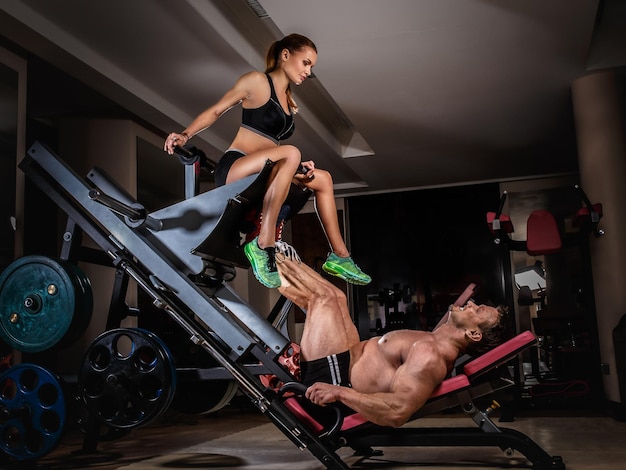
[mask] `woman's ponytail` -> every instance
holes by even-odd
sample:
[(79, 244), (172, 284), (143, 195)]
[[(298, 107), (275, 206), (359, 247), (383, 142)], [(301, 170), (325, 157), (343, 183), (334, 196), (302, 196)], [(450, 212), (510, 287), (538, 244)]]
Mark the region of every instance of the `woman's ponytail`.
[[(273, 43), (268, 50), (266, 57), (266, 74), (273, 71), (280, 66), (280, 53), (286, 48), (291, 54), (306, 47), (310, 47), (317, 53), (317, 49), (314, 43), (308, 38), (302, 35), (295, 33), (293, 33), (280, 40)], [(298, 113), (298, 107), (292, 96), (290, 87), (289, 85), (286, 91), (288, 104), (294, 114)]]

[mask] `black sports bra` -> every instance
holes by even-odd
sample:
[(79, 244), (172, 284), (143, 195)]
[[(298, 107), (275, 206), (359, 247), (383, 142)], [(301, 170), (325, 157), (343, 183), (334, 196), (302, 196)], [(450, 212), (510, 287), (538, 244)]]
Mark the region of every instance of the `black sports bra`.
[(295, 129), (295, 125), (293, 115), (285, 113), (279, 102), (270, 76), (266, 73), (270, 87), (271, 93), (270, 98), (265, 104), (260, 107), (252, 109), (242, 108), (242, 127), (243, 127), (271, 140), (277, 144), (282, 140), (288, 139), (293, 133)]

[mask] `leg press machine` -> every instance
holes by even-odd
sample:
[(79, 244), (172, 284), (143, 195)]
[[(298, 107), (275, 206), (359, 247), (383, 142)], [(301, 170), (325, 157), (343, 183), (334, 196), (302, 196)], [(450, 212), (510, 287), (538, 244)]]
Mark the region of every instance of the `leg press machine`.
[[(76, 261), (89, 255), (91, 249), (81, 246), (82, 233), (87, 234), (102, 250), (111, 266), (136, 281), (139, 287), (148, 294), (153, 304), (166, 312), (188, 335), (190, 341), (207, 351), (218, 364), (207, 376), (236, 381), (240, 391), (301, 450), (307, 449), (327, 469), (349, 469), (336, 452), (341, 447), (351, 447), (362, 455), (376, 455), (372, 448), (388, 446), (495, 446), (510, 454), (517, 449), (537, 468), (564, 469), (562, 458), (551, 456), (524, 434), (497, 426), (484, 411), (477, 410), (472, 400), (514, 383), (500, 376), (506, 362), (536, 341), (531, 332), (523, 333), (486, 354), (464, 365), (461, 371), (443, 382), (415, 418), (460, 405), (476, 424), (473, 428), (424, 429), (403, 427), (398, 429), (384, 428), (367, 423), (357, 414), (339, 418), (329, 432), (301, 407), (297, 397), (264, 386), (259, 376), (271, 375), (287, 386), (296, 380), (279, 360), (291, 347), (291, 341), (265, 318), (254, 311), (225, 281), (231, 279), (236, 266), (249, 267), (242, 252), (238, 225), (246, 212), (263, 198), (271, 163), (260, 173), (187, 199), (150, 214), (105, 173), (95, 168), (84, 178), (79, 176), (49, 149), (40, 143), (34, 143), (19, 166), (32, 181), (68, 215), (68, 222), (62, 245), (61, 258)], [(110, 317), (106, 328), (118, 328), (119, 318)]]

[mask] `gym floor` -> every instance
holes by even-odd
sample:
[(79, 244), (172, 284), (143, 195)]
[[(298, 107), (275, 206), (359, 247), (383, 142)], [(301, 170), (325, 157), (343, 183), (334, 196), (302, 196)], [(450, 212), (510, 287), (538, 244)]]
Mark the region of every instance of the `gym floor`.
[[(311, 469), (325, 469), (323, 465), (307, 451), (300, 451), (263, 415), (237, 397), (232, 404), (214, 413), (201, 415), (187, 415), (168, 411), (156, 421), (138, 428), (101, 437), (94, 452), (83, 451), (84, 435), (76, 427), (68, 427), (61, 442), (54, 451), (32, 464), (30, 468), (56, 470), (77, 469), (119, 469), (130, 470), (203, 468), (288, 470)], [(522, 409), (512, 422), (500, 423), (496, 412), (493, 420), (501, 427), (512, 428), (524, 433), (551, 455), (561, 456), (568, 470), (618, 469), (626, 467), (626, 422), (617, 421), (603, 414), (585, 409), (546, 409)], [(337, 452), (351, 468), (360, 469), (384, 468), (393, 470), (414, 468), (433, 469), (458, 469), (529, 468), (528, 462), (518, 454), (508, 457), (498, 449), (460, 447), (383, 448), (384, 455), (368, 460), (353, 456), (351, 449), (341, 449)], [(474, 423), (462, 413), (441, 413), (411, 422), (410, 426), (472, 427)], [(3, 467), (11, 470), (29, 468), (24, 462)]]

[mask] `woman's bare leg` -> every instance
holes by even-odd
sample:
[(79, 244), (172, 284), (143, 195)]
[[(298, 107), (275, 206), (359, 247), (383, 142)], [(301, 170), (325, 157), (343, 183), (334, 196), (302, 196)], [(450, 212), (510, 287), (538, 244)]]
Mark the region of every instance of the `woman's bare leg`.
[(302, 181), (305, 186), (315, 192), (315, 206), (321, 224), (331, 249), (331, 253), (322, 267), (325, 272), (338, 277), (350, 283), (358, 285), (365, 285), (371, 283), (371, 277), (362, 271), (358, 265), (353, 261), (347, 248), (339, 227), (332, 177), (326, 170), (315, 169), (315, 179)]
[(302, 183), (307, 187), (315, 192), (315, 206), (317, 214), (331, 249), (334, 253), (341, 257), (348, 257), (349, 253), (339, 227), (332, 177), (328, 171), (316, 169), (314, 179)]
[(276, 163), (264, 197), (262, 210), (263, 216), (258, 241), (259, 248), (273, 247), (275, 242), (275, 228), (281, 207), (287, 197), (292, 179), (300, 163), (301, 156), (299, 150), (293, 146), (285, 145), (249, 154), (236, 160), (229, 171), (226, 182), (230, 183), (260, 171), (268, 159)]

